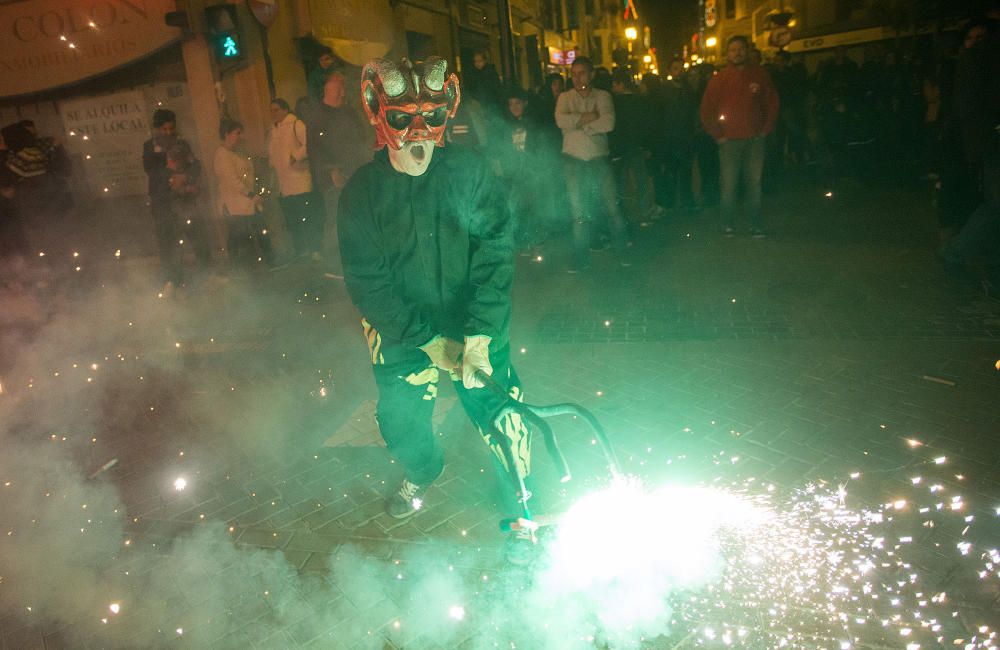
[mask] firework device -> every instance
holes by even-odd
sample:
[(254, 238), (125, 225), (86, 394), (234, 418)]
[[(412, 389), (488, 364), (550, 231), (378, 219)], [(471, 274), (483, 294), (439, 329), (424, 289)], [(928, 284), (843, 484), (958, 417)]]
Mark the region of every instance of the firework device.
[[(478, 370), (475, 376), (487, 389), (503, 401), (493, 417), (493, 424), (499, 428), (502, 419), (509, 414), (518, 414), (541, 432), (548, 452), (559, 472), (561, 482), (568, 482), (572, 476), (555, 434), (545, 418), (560, 415), (573, 415), (585, 421), (592, 430), (604, 454), (613, 478), (621, 476), (620, 465), (604, 429), (592, 413), (580, 405), (569, 403), (542, 406), (523, 403), (512, 397), (485, 372)], [(505, 459), (509, 476), (518, 492), (518, 498), (522, 512), (520, 517), (503, 519), (498, 523), (502, 531), (525, 530), (532, 534), (540, 527), (552, 523), (555, 517), (533, 517), (527, 503), (529, 495), (523, 478), (518, 471), (509, 439), (501, 434), (498, 438)]]

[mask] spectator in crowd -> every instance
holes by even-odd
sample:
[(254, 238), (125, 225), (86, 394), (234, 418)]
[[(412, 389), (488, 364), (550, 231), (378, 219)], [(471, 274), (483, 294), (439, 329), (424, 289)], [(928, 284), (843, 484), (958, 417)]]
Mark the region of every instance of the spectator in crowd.
[(627, 71), (621, 69), (614, 72), (612, 89), (615, 118), (615, 128), (609, 135), (609, 150), (617, 178), (620, 195), (627, 209), (626, 213), (633, 224), (646, 225), (663, 216), (663, 211), (655, 202), (652, 182), (647, 165), (650, 157), (653, 138), (653, 126), (657, 120), (654, 116), (653, 107), (648, 98), (637, 93), (632, 77)]
[(681, 59), (675, 57), (669, 64), (667, 79), (661, 85), (662, 109), (660, 113), (661, 141), (659, 158), (663, 172), (663, 184), (661, 205), (676, 209), (690, 209), (694, 207), (692, 180), (692, 170), (694, 158), (694, 141), (700, 127), (698, 123), (698, 105)]
[(243, 149), (243, 127), (240, 122), (230, 119), (223, 119), (220, 126), (220, 135), (222, 142), (215, 154), (213, 168), (218, 183), (220, 211), (225, 221), (227, 234), (227, 248), (231, 261), (243, 268), (250, 268), (260, 262), (269, 267), (273, 265), (273, 255), (267, 225), (262, 213), (263, 198), (256, 190), (256, 182), (253, 164), (249, 156)]
[(332, 73), (340, 71), (342, 64), (335, 58), (331, 49), (327, 47), (320, 49), (315, 61), (315, 64), (308, 73), (307, 78), (308, 96), (313, 102), (317, 103), (322, 101), (324, 93), (324, 87), (327, 80)]
[(24, 225), (16, 198), (17, 176), (5, 167), (0, 167), (0, 261), (16, 258), (27, 258), (29, 251), (29, 246)]
[(793, 64), (791, 54), (785, 50), (779, 50), (775, 55), (768, 69), (780, 101), (779, 116), (774, 130), (767, 138), (767, 150), (764, 180), (765, 186), (773, 187), (781, 181), (784, 175), (787, 159), (791, 158), (797, 163), (803, 162), (804, 151), (806, 98), (809, 90), (807, 72), (801, 64)]
[[(702, 125), (701, 120), (697, 118), (693, 141), (693, 151), (695, 158), (695, 168), (698, 173), (698, 202), (701, 208), (718, 206), (720, 172), (718, 144)], [(697, 107), (701, 102), (708, 85), (715, 73), (714, 67), (707, 62), (691, 67), (686, 76)], [(692, 182), (692, 189), (696, 185)]]
[(473, 55), (473, 64), (463, 71), (462, 86), (462, 100), (456, 116), (448, 121), (446, 140), (485, 154), (493, 144), (493, 137), (503, 120), (503, 110), (501, 106), (504, 95), (504, 91), (495, 67), (489, 60), (486, 51), (476, 51)]
[(300, 257), (311, 254), (316, 261), (321, 258), (325, 218), (322, 200), (314, 190), (312, 176), (309, 169), (308, 152), (308, 136), (306, 124), (292, 113), (288, 104), (284, 99), (278, 98), (271, 101), (270, 110), (273, 127), (270, 134), (269, 151), (270, 164), (275, 171), (280, 194), (279, 202), (287, 228), (292, 238), (295, 255)]
[(529, 109), (533, 118), (541, 127), (553, 129), (558, 134), (558, 128), (555, 123), (555, 107), (559, 96), (565, 89), (565, 82), (562, 75), (555, 73), (547, 75), (543, 84), (529, 103)]
[(203, 179), (201, 162), (195, 157), (189, 144), (183, 140), (178, 140), (167, 152), (167, 166), (170, 171), (169, 182), (174, 215), (181, 227), (182, 237), (178, 242), (181, 247), (188, 245), (193, 249), (197, 261), (202, 269), (207, 268), (211, 261), (211, 248), (209, 240), (207, 211), (203, 199)]
[[(871, 119), (860, 119), (862, 85), (858, 65), (847, 56), (846, 48), (840, 46), (835, 48), (833, 58), (822, 63), (817, 73), (817, 112), (821, 141), (825, 149), (825, 162), (829, 176), (838, 176), (841, 170), (850, 167), (847, 159), (849, 142), (861, 137), (860, 128), (866, 132), (871, 124)], [(870, 109), (876, 106), (869, 101), (865, 106)]]
[(514, 86), (508, 89), (506, 117), (497, 141), (497, 154), (500, 165), (500, 177), (506, 193), (509, 212), (514, 222), (515, 247), (527, 254), (538, 255), (537, 248), (544, 239), (551, 214), (551, 193), (544, 192), (545, 169), (542, 165), (541, 141), (542, 129), (530, 114), (528, 93)]
[(1000, 281), (1000, 86), (997, 82), (1000, 75), (1000, 3), (993, 3), (988, 18), (986, 36), (969, 47), (965, 48), (959, 59), (955, 87), (955, 115), (959, 122), (967, 159), (980, 173), (983, 200), (958, 234), (945, 245), (942, 255), (947, 265), (954, 267), (964, 267), (971, 264), (983, 264), (990, 274), (988, 281), (995, 283)]
[(610, 71), (605, 67), (602, 66), (595, 68), (592, 84), (593, 88), (601, 90), (610, 93), (612, 90), (613, 79)]
[(765, 137), (772, 131), (778, 116), (779, 100), (768, 73), (762, 67), (750, 64), (747, 59), (748, 41), (744, 36), (734, 36), (728, 41), (726, 54), (727, 66), (711, 80), (702, 100), (700, 114), (704, 129), (715, 138), (719, 147), (721, 196), (721, 215), (725, 234), (732, 237), (735, 232), (735, 207), (737, 190), (742, 177), (746, 196), (746, 210), (752, 236), (759, 239), (765, 236), (761, 207), (761, 184), (765, 150)]
[(37, 215), (46, 223), (50, 223), (62, 216), (74, 206), (67, 180), (71, 172), (71, 162), (67, 153), (60, 141), (52, 137), (40, 137), (32, 120), (26, 119), (1, 129), (7, 152), (2, 163), (19, 181), (18, 200), (26, 214)]
[[(210, 253), (202, 216), (189, 209), (197, 200), (197, 170), (190, 145), (177, 135), (176, 116), (172, 110), (159, 109), (154, 112), (152, 120), (153, 136), (143, 144), (143, 167), (148, 179), (148, 195), (164, 280), (163, 295), (167, 296), (184, 284), (183, 261), (183, 247), (185, 242), (194, 248), (197, 260), (204, 266), (208, 264)], [(177, 213), (178, 207), (184, 211), (184, 219)]]
[(368, 132), (357, 113), (346, 104), (346, 84), (344, 74), (335, 71), (327, 78), (321, 103), (314, 110), (312, 120), (308, 125), (308, 149), (312, 175), (317, 191), (321, 192), (326, 211), (327, 226), (334, 234), (340, 192), (357, 169), (371, 160), (373, 149)]
[(538, 133), (533, 150), (545, 179), (542, 218), (546, 233), (565, 232), (568, 219), (567, 199), (563, 174), (553, 172), (562, 168), (561, 152), (562, 144), (562, 133), (555, 121), (555, 110), (559, 95), (565, 90), (565, 81), (562, 75), (553, 73), (546, 76), (545, 82), (528, 102), (528, 110), (538, 129)]
[(609, 159), (608, 135), (615, 127), (614, 103), (610, 93), (593, 87), (594, 69), (591, 60), (586, 57), (578, 57), (571, 66), (573, 88), (559, 95), (556, 110), (556, 121), (563, 134), (564, 170), (573, 221), (572, 225), (574, 248), (573, 262), (569, 270), (574, 273), (588, 268), (591, 226), (603, 207), (609, 218), (612, 240), (621, 266), (631, 266), (626, 256), (628, 242), (625, 222), (617, 201), (615, 182)]
[(463, 84), (463, 94), (479, 102), (486, 111), (499, 113), (499, 109), (504, 97), (503, 87), (496, 68), (490, 61), (486, 51), (480, 50), (473, 53), (473, 64), (471, 68), (464, 72)]
[[(809, 156), (807, 131), (808, 127), (808, 97), (811, 90), (809, 75), (803, 62), (794, 58), (791, 54), (781, 49), (775, 57), (775, 67), (776, 73), (772, 75), (780, 98), (779, 122), (782, 132), (777, 138), (783, 152), (795, 165), (801, 165), (807, 162)], [(778, 86), (777, 76), (780, 76), (780, 86)]]
[(957, 53), (944, 61), (940, 69), (941, 117), (941, 127), (935, 154), (937, 173), (937, 210), (942, 246), (962, 228), (969, 216), (981, 202), (982, 195), (980, 186), (981, 166), (976, 158), (967, 156), (962, 120), (959, 119), (955, 104), (955, 87), (959, 61), (962, 61), (967, 51), (977, 47), (988, 36), (988, 21), (978, 19), (969, 22), (962, 30)]

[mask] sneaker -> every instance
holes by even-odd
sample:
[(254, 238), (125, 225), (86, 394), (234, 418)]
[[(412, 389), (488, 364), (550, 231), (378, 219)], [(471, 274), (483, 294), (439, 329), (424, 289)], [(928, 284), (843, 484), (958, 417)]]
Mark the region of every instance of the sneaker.
[(723, 230), (723, 233), (725, 237), (730, 238), (735, 237), (735, 230), (731, 227), (726, 226)]
[(423, 503), (422, 499), (429, 486), (422, 486), (411, 482), (404, 478), (398, 490), (386, 500), (385, 509), (387, 514), (392, 517), (398, 519), (402, 519), (417, 513), (422, 507)]
[(764, 230), (758, 228), (754, 228), (750, 230), (751, 237), (754, 239), (762, 239), (766, 238), (766, 234)]
[(529, 530), (522, 529), (518, 529), (510, 532), (507, 537), (504, 547), (503, 553), (505, 561), (510, 564), (517, 566), (525, 566), (530, 564), (536, 558), (538, 545), (536, 539)]

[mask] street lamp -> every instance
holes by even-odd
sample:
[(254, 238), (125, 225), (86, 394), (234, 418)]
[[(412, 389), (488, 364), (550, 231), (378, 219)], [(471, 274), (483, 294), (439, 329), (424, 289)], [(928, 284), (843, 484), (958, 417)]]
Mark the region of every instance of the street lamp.
[(633, 42), (637, 39), (638, 35), (638, 30), (634, 26), (630, 26), (625, 28), (625, 36), (627, 40), (627, 48), (630, 59), (633, 49)]
[(714, 48), (718, 44), (718, 40), (715, 36), (711, 36), (706, 39), (705, 43), (706, 47), (710, 48)]

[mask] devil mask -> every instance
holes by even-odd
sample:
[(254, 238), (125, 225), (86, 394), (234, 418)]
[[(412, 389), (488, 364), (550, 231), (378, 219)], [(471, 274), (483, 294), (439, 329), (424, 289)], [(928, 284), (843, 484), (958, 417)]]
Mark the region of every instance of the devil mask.
[(447, 74), (447, 61), (438, 57), (431, 57), (425, 61), (412, 63), (404, 57), (398, 64), (381, 58), (368, 61), (363, 70), (361, 88), (363, 104), (369, 120), (376, 130), (376, 149), (388, 145), (390, 152), (402, 150), (406, 144), (419, 142), (442, 146), (446, 122), (455, 115), (460, 102), (459, 82), (455, 74)]

